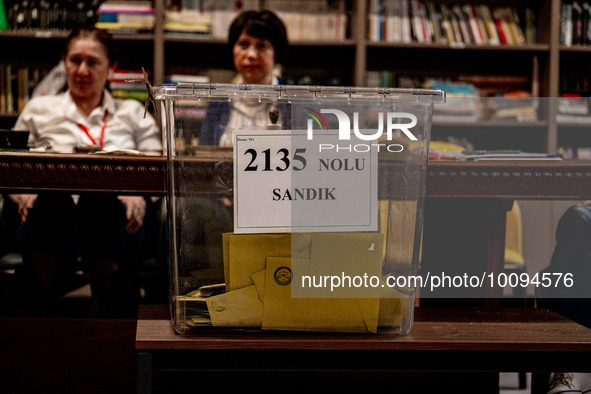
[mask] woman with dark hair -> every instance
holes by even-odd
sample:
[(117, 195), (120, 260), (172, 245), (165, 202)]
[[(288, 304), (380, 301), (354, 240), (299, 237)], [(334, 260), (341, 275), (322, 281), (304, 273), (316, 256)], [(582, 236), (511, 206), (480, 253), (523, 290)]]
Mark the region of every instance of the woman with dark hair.
[[(287, 34), (283, 23), (272, 11), (246, 11), (236, 17), (229, 29), (229, 42), (238, 76), (233, 82), (237, 83), (270, 85), (285, 83), (274, 72), (276, 62), (283, 60), (287, 47)], [(199, 145), (210, 145), (224, 147), (233, 147), (233, 130), (263, 130), (271, 123), (276, 123), (289, 130), (291, 117), (289, 104), (254, 99), (233, 101), (223, 100), (210, 102), (198, 137)], [(184, 244), (188, 245), (196, 251), (206, 251), (200, 254), (191, 252), (191, 263), (187, 263), (187, 270), (205, 268), (218, 270), (223, 279), (223, 263), (221, 253), (222, 233), (232, 231), (232, 202), (229, 198), (209, 197), (201, 197), (197, 198), (185, 197), (183, 203), (188, 211), (194, 212), (194, 230)]]
[[(261, 11), (246, 11), (240, 14), (232, 23), (229, 30), (229, 43), (232, 50), (234, 65), (239, 74), (234, 83), (257, 84), (286, 84), (274, 72), (276, 63), (284, 58), (288, 43), (286, 31), (284, 24), (273, 12), (266, 10)], [(269, 112), (279, 113), (279, 120), (273, 120), (288, 129), (289, 116), (286, 106), (277, 107), (270, 104), (261, 105), (256, 101), (250, 102), (229, 103), (225, 101), (217, 103), (212, 103), (208, 108), (199, 137), (199, 145), (212, 145), (226, 147), (232, 146), (232, 131), (238, 129), (264, 129), (265, 125), (270, 123)]]
[[(35, 97), (28, 102), (16, 122), (15, 130), (29, 130), (29, 147), (52, 152), (71, 153), (77, 150), (96, 151), (106, 148), (133, 149), (148, 154), (162, 154), (162, 141), (159, 129), (151, 115), (144, 116), (144, 107), (136, 100), (119, 100), (112, 97), (105, 86), (117, 65), (117, 51), (114, 39), (109, 33), (91, 27), (74, 30), (67, 39), (64, 56), (68, 91), (57, 95)], [(39, 282), (42, 296), (58, 293), (60, 275), (81, 255), (87, 270), (97, 313), (107, 317), (110, 312), (100, 313), (97, 296), (109, 275), (138, 258), (144, 249), (145, 230), (143, 224), (150, 201), (140, 196), (108, 196), (82, 195), (76, 205), (70, 195), (44, 194), (15, 194), (8, 197), (17, 205), (21, 223), (24, 271)]]
[(241, 14), (233, 21), (229, 31), (229, 43), (232, 49), (235, 68), (243, 78), (243, 83), (252, 84), (278, 84), (282, 82), (273, 73), (276, 64), (283, 62), (288, 43), (285, 25), (272, 11), (262, 10), (264, 11), (247, 11)]

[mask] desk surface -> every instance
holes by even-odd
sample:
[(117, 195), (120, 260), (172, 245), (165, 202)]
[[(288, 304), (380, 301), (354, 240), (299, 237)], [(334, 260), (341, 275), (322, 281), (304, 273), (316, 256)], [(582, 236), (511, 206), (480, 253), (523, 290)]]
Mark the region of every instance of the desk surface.
[(513, 350), (526, 351), (591, 352), (591, 330), (544, 309), (486, 309), (460, 308), (416, 308), (414, 327), (409, 334), (404, 336), (387, 334), (367, 335), (259, 332), (229, 333), (205, 333), (201, 335), (180, 335), (173, 332), (167, 306), (157, 306), (143, 305), (140, 309), (136, 340), (136, 349), (222, 349), (245, 350), (249, 349), (290, 350), (306, 349), (315, 350), (342, 349), (347, 350), (428, 350), (471, 351), (486, 351)]
[[(136, 193), (163, 194), (166, 189), (166, 161), (165, 157), (96, 155), (0, 152), (0, 191), (47, 191)], [(426, 197), (493, 198), (520, 199), (585, 199), (591, 197), (591, 161), (536, 161), (458, 162), (446, 160), (428, 162)], [(198, 159), (190, 158), (200, 169), (199, 174), (206, 185), (221, 178), (231, 184), (232, 168), (231, 154), (211, 152)]]
[(405, 336), (384, 334), (370, 335), (264, 332), (222, 333), (206, 333), (198, 335), (178, 335), (173, 331), (166, 306), (142, 306), (137, 327), (136, 348), (140, 353), (147, 352), (152, 355), (156, 367), (217, 370), (329, 370), (352, 371), (367, 370), (462, 371), (528, 371), (549, 372), (558, 370), (579, 371), (591, 371), (587, 356), (591, 350), (591, 330), (544, 309), (504, 309), (490, 310), (466, 308), (416, 308), (414, 328)]

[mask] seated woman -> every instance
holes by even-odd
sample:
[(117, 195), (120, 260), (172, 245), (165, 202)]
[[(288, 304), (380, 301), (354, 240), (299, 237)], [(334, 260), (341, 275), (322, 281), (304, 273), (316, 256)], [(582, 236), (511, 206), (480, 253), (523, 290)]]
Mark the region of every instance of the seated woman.
[[(276, 63), (283, 60), (288, 43), (286, 30), (282, 21), (270, 10), (246, 11), (237, 16), (229, 28), (229, 42), (237, 75), (233, 82), (249, 84), (285, 84), (275, 73)], [(226, 190), (224, 194), (208, 197), (198, 196), (184, 197), (178, 204), (183, 206), (184, 210), (193, 214), (189, 230), (180, 232), (188, 239), (178, 241), (184, 245), (188, 245), (189, 250), (182, 258), (181, 271), (188, 272), (195, 270), (210, 270), (212, 277), (223, 280), (222, 241), (222, 233), (233, 231), (233, 208), (231, 198), (222, 196), (231, 195), (231, 190)], [(199, 145), (217, 146), (231, 148), (233, 130), (264, 129), (271, 123), (278, 122), (284, 129), (289, 128), (290, 113), (288, 105), (268, 102), (250, 101), (230, 102), (229, 101), (210, 102), (198, 137)], [(198, 286), (212, 283), (199, 283)]]
[[(247, 11), (240, 14), (232, 23), (229, 30), (229, 44), (232, 49), (234, 65), (238, 73), (233, 82), (249, 84), (286, 84), (275, 73), (275, 65), (284, 59), (288, 43), (287, 34), (284, 24), (273, 12), (266, 10), (260, 11)], [(212, 145), (226, 147), (232, 147), (232, 131), (236, 129), (250, 129), (254, 128), (263, 129), (270, 123), (269, 112), (276, 109), (280, 112), (279, 123), (286, 128), (289, 121), (290, 115), (286, 106), (275, 106), (271, 104), (261, 104), (256, 100), (251, 103), (244, 102), (238, 103), (225, 101), (211, 104), (208, 108), (199, 137), (199, 145)]]
[[(50, 296), (57, 291), (59, 275), (72, 266), (78, 256), (82, 256), (91, 286), (95, 314), (102, 316), (124, 317), (133, 312), (133, 301), (108, 294), (107, 285), (120, 275), (119, 271), (137, 261), (144, 249), (145, 231), (144, 222), (150, 201), (141, 196), (82, 195), (76, 205), (70, 195), (46, 194), (13, 194), (8, 197), (17, 204), (20, 217), (24, 264), (29, 275), (39, 280), (41, 293), (45, 296)], [(162, 154), (162, 138), (158, 127), (151, 115), (144, 116), (144, 107), (136, 101), (114, 99), (105, 87), (117, 64), (117, 50), (113, 37), (107, 32), (90, 27), (73, 30), (67, 39), (64, 56), (68, 90), (60, 95), (35, 97), (28, 102), (16, 122), (15, 129), (30, 131), (29, 146), (34, 149), (44, 147), (48, 152), (71, 153), (77, 149), (98, 150), (105, 148), (132, 149), (148, 154)], [(103, 289), (105, 299), (110, 298), (109, 308), (104, 309), (100, 302)]]

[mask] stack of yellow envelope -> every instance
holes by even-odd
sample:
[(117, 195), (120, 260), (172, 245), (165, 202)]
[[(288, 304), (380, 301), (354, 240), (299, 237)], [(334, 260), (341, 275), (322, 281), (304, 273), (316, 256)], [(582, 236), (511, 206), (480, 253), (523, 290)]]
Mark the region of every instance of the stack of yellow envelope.
[(383, 233), (324, 233), (302, 234), (230, 234), (224, 234), (224, 264), (227, 293), (207, 298), (206, 302), (212, 325), (226, 327), (254, 327), (271, 330), (328, 331), (334, 332), (376, 333), (378, 326), (395, 326), (400, 324), (401, 317), (412, 304), (412, 299), (405, 295), (383, 285), (384, 281), (380, 279), (380, 285), (372, 288), (356, 287), (331, 288), (330, 283), (326, 283), (322, 286), (302, 286), (303, 277), (316, 278), (314, 283), (327, 276), (336, 275), (382, 277), (383, 245)]

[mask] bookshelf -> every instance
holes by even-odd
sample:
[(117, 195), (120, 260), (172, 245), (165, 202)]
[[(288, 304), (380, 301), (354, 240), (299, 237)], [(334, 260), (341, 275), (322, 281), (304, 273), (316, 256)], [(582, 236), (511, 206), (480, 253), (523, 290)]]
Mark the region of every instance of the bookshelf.
[[(490, 7), (514, 7), (518, 9), (530, 8), (535, 13), (536, 41), (522, 45), (458, 44), (377, 41), (369, 38), (370, 14), (374, 0), (344, 0), (347, 18), (345, 39), (292, 39), (284, 73), (293, 82), (306, 83), (306, 76), (312, 76), (312, 84), (324, 84), (337, 83), (343, 85), (366, 86), (368, 71), (392, 70), (396, 75), (445, 76), (459, 75), (514, 75), (530, 77), (536, 74), (540, 97), (558, 97), (561, 92), (561, 81), (563, 77), (579, 78), (586, 77), (584, 64), (591, 62), (591, 45), (565, 45), (562, 39), (561, 18), (563, 1), (556, 0), (433, 0), (436, 5), (486, 5)], [(154, 0), (154, 29), (149, 34), (115, 35), (121, 48), (120, 68), (133, 69), (144, 67), (151, 71), (153, 84), (163, 83), (169, 74), (213, 69), (226, 71), (222, 78), (232, 75), (233, 67), (230, 52), (224, 39), (170, 36), (165, 32), (165, 16), (168, 0)], [(501, 124), (482, 121), (470, 124), (434, 123), (433, 135), (442, 135), (451, 132), (474, 140), (477, 147), (489, 148), (493, 139), (489, 131), (498, 130), (507, 145), (514, 143), (525, 149), (543, 152), (555, 152), (564, 141), (585, 144), (587, 139), (579, 139), (586, 125), (556, 122), (556, 106), (549, 104), (541, 107), (539, 120), (533, 123)], [(2, 31), (0, 35), (0, 46), (4, 49), (2, 62), (20, 65), (51, 67), (58, 62), (66, 32)], [(287, 0), (257, 0), (258, 6), (272, 9), (291, 3)], [(17, 115), (1, 113), (0, 127), (10, 127)], [(538, 65), (535, 71), (531, 65), (535, 57)], [(216, 82), (220, 74), (215, 74), (211, 81)]]

